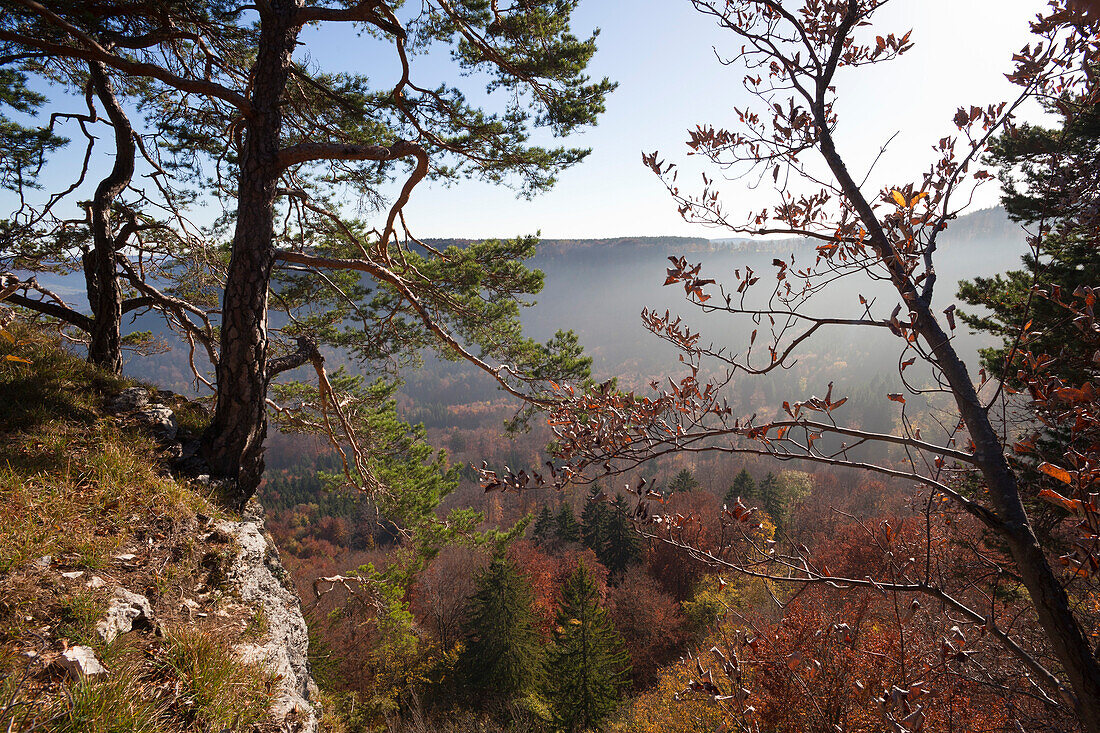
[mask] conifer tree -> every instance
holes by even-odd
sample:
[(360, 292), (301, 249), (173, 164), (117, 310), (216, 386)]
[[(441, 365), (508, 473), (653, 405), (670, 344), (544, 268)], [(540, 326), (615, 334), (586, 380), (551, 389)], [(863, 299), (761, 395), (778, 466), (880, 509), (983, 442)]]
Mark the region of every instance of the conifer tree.
[(775, 521), (775, 513), (778, 507), (778, 492), (775, 473), (769, 471), (765, 478), (761, 481), (756, 497), (765, 510)]
[(700, 486), (692, 471), (686, 468), (681, 470), (673, 477), (668, 486), (670, 493), (685, 492), (689, 492)]
[(1080, 336), (1073, 314), (1048, 297), (1034, 297), (1035, 288), (1072, 293), (1082, 286), (1094, 286), (1100, 276), (1100, 251), (1096, 246), (1097, 214), (1095, 204), (1095, 182), (1100, 162), (1100, 105), (1090, 100), (1061, 99), (1048, 105), (1049, 112), (1062, 118), (1060, 126), (1049, 128), (1025, 123), (1002, 135), (991, 147), (990, 161), (998, 166), (1003, 190), (1002, 204), (1012, 220), (1044, 230), (1044, 237), (1029, 239), (1030, 251), (1022, 257), (1023, 268), (959, 283), (959, 298), (983, 311), (959, 314), (969, 327), (1000, 338), (1001, 345), (981, 350), (983, 365), (999, 378), (1015, 379), (1024, 350), (1016, 343), (1022, 325), (1030, 321), (1027, 350), (1059, 357), (1052, 365), (1055, 374), (1073, 385), (1096, 377), (1093, 346)]
[[(262, 481), (270, 385), (283, 373), (319, 359), (321, 346), (343, 346), (368, 365), (378, 360), (378, 345), (403, 344), (406, 358), (428, 346), (472, 362), (512, 394), (537, 401), (548, 393), (539, 380), (577, 378), (562, 373), (563, 360), (579, 367), (575, 338), (565, 333), (542, 345), (521, 336), (515, 310), (543, 281), (518, 262), (534, 253), (534, 241), (526, 238), (440, 252), (420, 245), (404, 217), (404, 206), (422, 181), (472, 178), (515, 186), (526, 196), (548, 189), (560, 172), (586, 158), (588, 150), (536, 145), (531, 137), (564, 137), (595, 122), (614, 83), (589, 78), (584, 71), (596, 49), (595, 34), (578, 38), (569, 24), (577, 0), (539, 0), (498, 7), (479, 0), (425, 2), (411, 9), (396, 1), (342, 3), (287, 0), (100, 3), (47, 0), (7, 4), (0, 18), (0, 49), (5, 60), (47, 56), (91, 63), (129, 79), (159, 137), (164, 170), (192, 183), (196, 195), (216, 197), (225, 209), (215, 228), (230, 242), (216, 349), (217, 399), (200, 451), (212, 475), (237, 481), (224, 499), (242, 507)], [(309, 277), (314, 291), (337, 301), (345, 295), (340, 277), (349, 277), (373, 295), (345, 304), (362, 328), (353, 332), (341, 321), (317, 332), (285, 330), (277, 340), (268, 322), (268, 307), (279, 273)], [(324, 71), (303, 48), (320, 28), (357, 30), (361, 42), (385, 50), (399, 74), (375, 87), (365, 75)], [(428, 50), (452, 59), (446, 76), (478, 76), (488, 98), (483, 109), (461, 88), (431, 75)], [(373, 211), (370, 222), (354, 219), (354, 211)], [(318, 374), (318, 399), (330, 395)], [(485, 359), (516, 366), (502, 372)], [(369, 487), (378, 481), (363, 476), (357, 483)]]
[(563, 502), (555, 518), (557, 539), (563, 543), (579, 543), (581, 540), (581, 527), (578, 522), (571, 506)]
[(534, 523), (532, 530), (532, 539), (538, 543), (545, 543), (554, 537), (556, 532), (556, 525), (554, 516), (548, 505), (544, 504), (540, 510)]
[(620, 493), (616, 499), (610, 510), (606, 521), (605, 540), (597, 555), (600, 560), (607, 568), (611, 577), (618, 579), (626, 569), (640, 558), (641, 551), (638, 539), (630, 520), (626, 501)]
[(758, 498), (777, 528), (783, 530), (789, 521), (792, 508), (810, 494), (814, 483), (810, 474), (799, 471), (783, 471), (776, 475), (770, 472), (761, 483)]
[(547, 651), (545, 692), (556, 728), (567, 733), (594, 729), (613, 712), (628, 681), (630, 662), (621, 637), (599, 603), (599, 590), (590, 572), (582, 562), (565, 583), (550, 646)]
[(748, 501), (756, 496), (756, 486), (755, 481), (744, 467), (735, 478), (734, 482), (727, 491), (724, 497), (725, 503), (730, 504), (735, 503), (738, 497)]
[(594, 551), (599, 556), (603, 549), (607, 540), (607, 530), (610, 513), (606, 504), (600, 498), (602, 491), (598, 485), (594, 485), (592, 488), (581, 516), (581, 533), (583, 545)]
[(459, 662), (459, 668), (471, 694), (480, 705), (493, 700), (513, 700), (537, 688), (542, 658), (541, 643), (534, 627), (531, 606), (533, 598), (529, 585), (513, 564), (505, 558), (497, 556), (478, 578), (475, 594), (469, 599), (464, 630), (465, 644)]

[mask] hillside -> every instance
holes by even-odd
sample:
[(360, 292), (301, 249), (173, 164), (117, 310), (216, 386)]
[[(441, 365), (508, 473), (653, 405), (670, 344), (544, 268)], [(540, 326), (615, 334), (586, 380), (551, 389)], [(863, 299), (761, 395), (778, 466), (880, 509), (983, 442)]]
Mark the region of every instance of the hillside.
[(286, 575), (255, 511), (235, 517), (216, 507), (212, 482), (176, 480), (168, 469), (201, 424), (201, 409), (173, 395), (101, 373), (50, 340), (25, 329), (15, 329), (0, 348), (0, 498), (6, 514), (0, 532), (0, 722), (4, 730), (93, 731), (312, 731), (317, 729), (316, 688), (308, 676), (306, 629), (296, 596), (280, 582)]

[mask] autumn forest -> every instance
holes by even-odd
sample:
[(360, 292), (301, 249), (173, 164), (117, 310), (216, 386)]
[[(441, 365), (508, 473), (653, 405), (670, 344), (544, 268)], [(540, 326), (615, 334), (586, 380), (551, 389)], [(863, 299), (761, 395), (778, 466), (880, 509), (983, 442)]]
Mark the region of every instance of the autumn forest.
[[(958, 98), (935, 127), (903, 109), (869, 110), (879, 83), (918, 97), (919, 82), (889, 75), (917, 53), (950, 69), (952, 48), (923, 49), (921, 33), (895, 24), (902, 0), (683, 0), (683, 39), (731, 83), (699, 93), (695, 70), (666, 65), (684, 95), (658, 112), (632, 108), (640, 131), (717, 102), (722, 118), (693, 118), (667, 150), (648, 142), (621, 166), (590, 172), (618, 131), (605, 129), (638, 78), (604, 71), (605, 33), (621, 20), (603, 0), (132, 0), (0, 0), (0, 618), (0, 723), (14, 731), (181, 731), (795, 733), (1100, 732), (1100, 394), (1092, 381), (1100, 370), (1100, 4), (1087, 0), (1037, 1), (1014, 21), (1026, 41), (982, 63), (996, 70), (1000, 97)], [(543, 199), (588, 217), (570, 193), (578, 187), (612, 229), (538, 218)], [(478, 237), (434, 210), (451, 197), (484, 223)], [(654, 197), (619, 208), (614, 190), (628, 180)], [(513, 209), (493, 211), (499, 189), (530, 228), (508, 237)], [(657, 207), (669, 232), (637, 230)], [(909, 143), (915, 167), (890, 156)], [(921, 27), (957, 22), (944, 12)]]

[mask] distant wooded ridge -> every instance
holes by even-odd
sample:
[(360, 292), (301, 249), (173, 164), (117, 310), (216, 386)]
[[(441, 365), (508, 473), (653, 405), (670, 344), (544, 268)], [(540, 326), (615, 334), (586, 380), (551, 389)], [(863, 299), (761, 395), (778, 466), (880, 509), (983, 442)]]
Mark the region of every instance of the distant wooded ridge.
[[(585, 250), (594, 252), (598, 250), (608, 251), (625, 249), (675, 251), (679, 253), (722, 251), (732, 249), (756, 252), (793, 252), (813, 245), (809, 240), (802, 238), (770, 239), (728, 238), (709, 239), (700, 237), (666, 236), (625, 236), (606, 238), (574, 238), (570, 239), (544, 238), (540, 240), (538, 257), (554, 256)], [(961, 216), (948, 226), (946, 240), (951, 241), (964, 241), (974, 239), (1006, 239), (1021, 242), (1023, 236), (1019, 225), (1011, 221), (1002, 207), (991, 207)], [(462, 247), (483, 240), (470, 238), (428, 238), (423, 241), (438, 249), (456, 245)]]

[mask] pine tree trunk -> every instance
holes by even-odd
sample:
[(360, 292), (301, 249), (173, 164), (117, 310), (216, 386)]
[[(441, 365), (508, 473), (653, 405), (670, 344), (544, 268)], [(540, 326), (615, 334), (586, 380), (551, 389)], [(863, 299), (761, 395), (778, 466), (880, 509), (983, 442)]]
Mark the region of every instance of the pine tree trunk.
[(92, 86), (114, 128), (115, 160), (110, 174), (100, 182), (95, 192), (91, 206), (92, 249), (84, 255), (84, 265), (89, 301), (93, 316), (88, 357), (88, 361), (115, 374), (121, 373), (123, 365), (121, 346), (122, 293), (116, 272), (117, 244), (112, 223), (112, 207), (132, 178), (135, 168), (136, 147), (131, 124), (119, 104), (101, 63), (89, 62), (89, 69)]
[(250, 97), (251, 110), (246, 120), (240, 163), (237, 218), (223, 302), (220, 358), (216, 370), (218, 391), (213, 419), (203, 439), (203, 454), (214, 475), (237, 480), (235, 488), (224, 498), (231, 506), (242, 507), (259, 486), (264, 467), (263, 453), (266, 434), (266, 399), (269, 380), (267, 368), (268, 346), (267, 319), (268, 290), (274, 258), (274, 203), (280, 174), (281, 102), (291, 67), (291, 56), (300, 27), (295, 20), (301, 0), (273, 0), (262, 13), (262, 25)]

